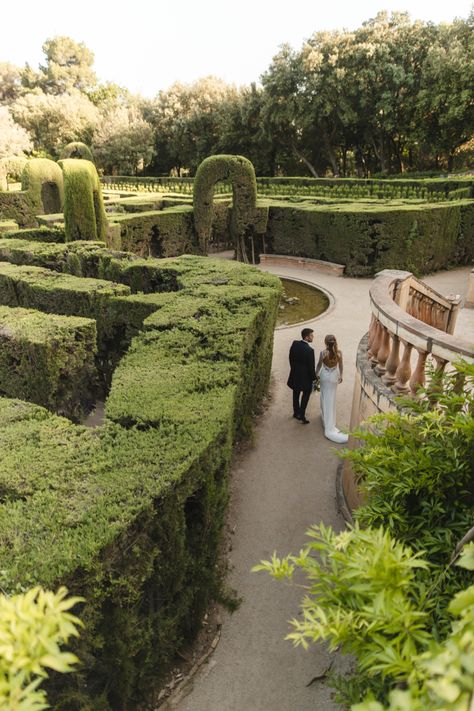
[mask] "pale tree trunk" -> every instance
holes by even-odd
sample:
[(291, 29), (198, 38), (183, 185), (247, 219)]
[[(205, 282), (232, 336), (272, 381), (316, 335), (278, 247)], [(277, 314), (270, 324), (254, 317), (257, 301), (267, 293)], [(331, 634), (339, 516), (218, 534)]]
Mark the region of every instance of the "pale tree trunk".
[(332, 168), (334, 177), (339, 177), (340, 174), (336, 156), (330, 140), (325, 130), (322, 131), (323, 141), (324, 145)]
[(318, 177), (319, 177), (317, 172), (312, 164), (306, 158), (302, 153), (298, 151), (296, 147), (293, 144), (293, 149), (298, 158), (305, 164), (311, 173), (313, 177), (317, 178)]

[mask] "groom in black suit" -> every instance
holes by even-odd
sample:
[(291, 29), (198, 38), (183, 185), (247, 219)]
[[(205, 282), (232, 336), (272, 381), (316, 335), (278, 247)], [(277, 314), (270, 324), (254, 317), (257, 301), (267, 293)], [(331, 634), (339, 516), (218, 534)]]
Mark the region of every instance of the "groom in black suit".
[(293, 417), (299, 420), (304, 424), (309, 423), (305, 415), (306, 409), (312, 390), (313, 382), (316, 378), (315, 365), (315, 358), (314, 351), (310, 344), (313, 340), (313, 330), (308, 328), (304, 328), (301, 333), (302, 340), (298, 341), (294, 340), (289, 351), (290, 372), (287, 384), (293, 391)]

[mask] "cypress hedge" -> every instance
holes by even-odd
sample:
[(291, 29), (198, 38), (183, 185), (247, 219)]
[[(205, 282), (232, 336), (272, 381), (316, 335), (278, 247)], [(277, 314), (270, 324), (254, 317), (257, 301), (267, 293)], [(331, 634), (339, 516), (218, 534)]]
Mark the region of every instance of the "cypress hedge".
[(257, 189), (254, 167), (250, 161), (242, 156), (234, 155), (215, 155), (206, 159), (199, 165), (194, 182), (193, 202), (195, 227), (203, 255), (207, 254), (209, 243), (211, 239), (213, 219), (213, 196), (216, 183), (222, 181), (231, 183), (233, 192), (233, 202), (231, 216), (230, 231), (233, 237), (238, 260), (248, 261), (247, 249), (245, 242), (246, 233), (255, 225), (256, 219), (255, 211), (256, 207)]
[(58, 161), (64, 174), (64, 186), (65, 202), (64, 213), (66, 241), (70, 241), (83, 239), (88, 240), (106, 240), (106, 227), (107, 221), (103, 201), (100, 182), (97, 172), (93, 163), (88, 160), (68, 158)]
[(9, 397), (24, 399), (76, 420), (81, 418), (94, 399), (96, 384), (94, 357), (96, 350), (96, 323), (91, 319), (60, 316), (27, 309), (0, 306), (0, 393)]
[(21, 183), (22, 191), (28, 192), (31, 199), (36, 207), (36, 214), (53, 214), (62, 212), (64, 200), (63, 174), (58, 164), (51, 160), (42, 158), (28, 160), (24, 167), (21, 178)]
[(268, 252), (314, 258), (346, 264), (346, 274), (353, 276), (367, 276), (386, 268), (405, 269), (418, 274), (424, 274), (456, 264), (468, 263), (474, 258), (474, 201), (459, 201), (434, 205), (426, 204), (395, 206), (386, 205), (342, 204), (332, 207), (325, 205), (291, 205), (274, 202), (269, 204), (269, 219), (266, 239)]
[[(79, 613), (86, 625), (74, 649), (84, 664), (77, 674), (51, 676), (48, 693), (54, 709), (72, 711), (134, 709), (149, 689), (150, 681), (162, 677), (177, 650), (199, 627), (202, 616), (217, 583), (216, 560), (228, 492), (228, 475), (234, 438), (246, 430), (269, 380), (274, 325), (281, 288), (276, 278), (236, 263), (207, 260), (193, 256), (161, 260), (146, 260), (110, 253), (109, 259), (124, 262), (119, 277), (133, 282), (136, 293), (130, 295), (128, 286), (103, 283), (43, 269), (2, 263), (0, 270), (0, 303), (20, 302), (47, 312), (86, 314), (96, 320), (98, 332), (107, 322), (122, 330), (128, 323), (137, 333), (113, 376), (103, 425), (94, 431), (70, 422), (34, 404), (0, 397), (0, 492), (0, 566), (4, 590), (39, 584), (52, 588), (65, 583), (73, 594), (82, 595), (87, 601)], [(47, 248), (71, 246), (47, 244)]]

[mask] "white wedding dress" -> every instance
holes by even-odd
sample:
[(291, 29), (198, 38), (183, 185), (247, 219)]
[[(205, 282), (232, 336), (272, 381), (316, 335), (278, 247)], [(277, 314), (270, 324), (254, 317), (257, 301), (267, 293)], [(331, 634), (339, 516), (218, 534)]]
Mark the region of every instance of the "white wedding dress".
[(334, 442), (339, 443), (346, 443), (348, 440), (348, 435), (341, 432), (336, 428), (336, 395), (337, 387), (340, 376), (339, 365), (332, 367), (328, 367), (323, 362), (319, 373), (320, 381), (320, 405), (325, 437)]

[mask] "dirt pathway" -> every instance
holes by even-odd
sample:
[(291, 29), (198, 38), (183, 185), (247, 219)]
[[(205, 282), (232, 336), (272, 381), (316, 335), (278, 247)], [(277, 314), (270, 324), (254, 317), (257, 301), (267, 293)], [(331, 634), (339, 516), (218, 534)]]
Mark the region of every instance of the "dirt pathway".
[[(164, 708), (194, 711), (333, 711), (340, 708), (330, 699), (330, 691), (322, 681), (310, 682), (328, 668), (331, 658), (323, 646), (314, 646), (308, 651), (293, 648), (284, 638), (288, 631), (288, 619), (297, 615), (302, 589), (275, 582), (265, 574), (250, 574), (252, 566), (276, 550), (279, 555), (298, 551), (305, 541), (305, 531), (312, 524), (322, 522), (340, 530), (345, 524), (336, 507), (335, 482), (338, 459), (335, 453), (336, 446), (324, 438), (319, 417), (318, 395), (312, 395), (307, 412), (311, 424), (303, 425), (292, 418), (291, 392), (286, 385), (288, 370), (288, 350), (293, 338), (299, 338), (301, 326), (276, 330), (275, 335), (270, 404), (258, 423), (254, 446), (236, 461), (232, 477), (231, 526), (235, 526), (230, 562), (232, 569), (229, 582), (244, 600), (234, 615), (224, 613), (221, 641), (212, 656), (181, 693), (181, 697), (167, 703)], [(342, 278), (308, 270), (265, 267), (280, 276), (297, 278), (321, 286), (332, 294), (335, 303), (329, 311), (309, 324), (315, 331), (314, 349), (319, 354), (326, 333), (335, 333), (345, 358), (345, 378), (338, 390), (338, 426), (347, 427), (349, 423), (357, 346), (369, 323), (368, 291), (371, 280)], [(433, 275), (425, 280), (443, 293), (466, 293), (469, 268)], [(457, 333), (466, 337), (474, 332), (474, 310), (464, 310), (459, 318)]]

